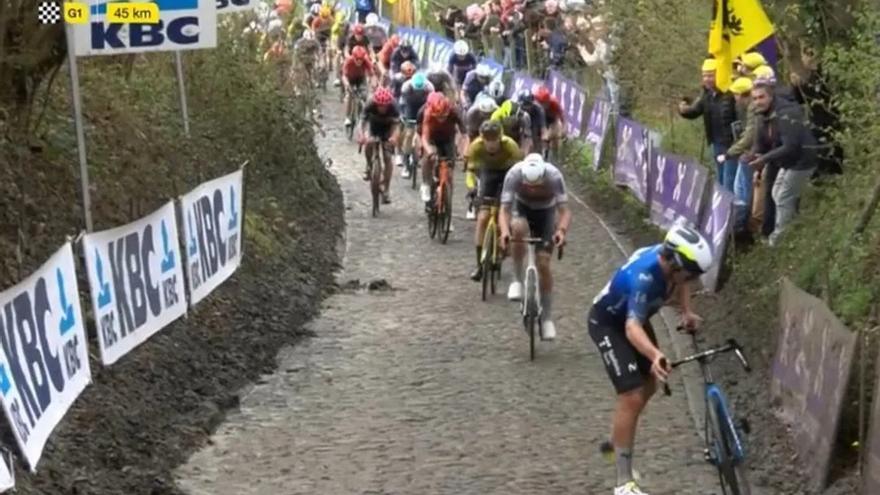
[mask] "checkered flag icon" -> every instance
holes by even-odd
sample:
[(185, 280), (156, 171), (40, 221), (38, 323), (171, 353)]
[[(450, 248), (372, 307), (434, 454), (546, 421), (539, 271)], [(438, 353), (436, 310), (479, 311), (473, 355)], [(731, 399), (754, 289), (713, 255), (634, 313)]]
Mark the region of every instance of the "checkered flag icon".
[(38, 19), (41, 24), (57, 24), (61, 19), (61, 8), (58, 2), (52, 1), (41, 1), (38, 6)]

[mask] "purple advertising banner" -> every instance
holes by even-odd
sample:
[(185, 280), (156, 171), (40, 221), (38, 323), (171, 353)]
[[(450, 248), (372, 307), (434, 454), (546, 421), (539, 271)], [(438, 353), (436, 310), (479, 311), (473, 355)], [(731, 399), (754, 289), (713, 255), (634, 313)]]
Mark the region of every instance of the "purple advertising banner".
[(733, 194), (721, 188), (717, 183), (713, 183), (713, 189), (711, 199), (703, 216), (700, 228), (701, 234), (711, 243), (714, 259), (714, 263), (708, 272), (701, 277), (702, 286), (714, 293), (718, 288), (718, 283), (721, 267), (723, 266), (727, 240), (730, 232), (734, 198)]
[(880, 366), (877, 366), (877, 377), (875, 380), (875, 387), (873, 403), (873, 410), (870, 421), (870, 427), (864, 459), (862, 495), (871, 495), (880, 493)]
[(510, 86), (508, 89), (508, 96), (513, 96), (519, 91), (523, 89), (533, 90), (544, 83), (542, 80), (532, 77), (525, 73), (517, 71), (518, 72), (514, 72)]
[(651, 185), (651, 221), (662, 228), (667, 229), (677, 222), (682, 221), (694, 228), (699, 228), (703, 194), (707, 179), (707, 173), (704, 168), (692, 160), (678, 156), (654, 152), (651, 161)]
[(588, 144), (592, 146), (593, 164), (594, 171), (600, 168), (602, 150), (609, 125), (611, 105), (607, 100), (597, 98), (593, 105), (587, 125), (585, 140)]
[(614, 180), (617, 185), (626, 185), (641, 202), (646, 203), (648, 198), (648, 173), (649, 169), (648, 162), (649, 149), (648, 130), (637, 122), (624, 118), (620, 118), (617, 125), (617, 149), (614, 170)]
[(799, 289), (789, 279), (783, 279), (780, 297), (780, 330), (777, 348), (771, 367), (771, 393), (774, 403), (781, 403), (781, 419), (789, 426), (800, 467), (807, 473), (809, 492), (821, 492), (826, 484), (829, 464), (835, 444), (841, 407), (847, 388), (856, 340), (856, 334), (848, 330), (821, 300)]
[(547, 79), (547, 85), (551, 92), (557, 99), (562, 107), (564, 113), (567, 132), (569, 136), (578, 137), (582, 135), (584, 128), (584, 122), (585, 108), (587, 99), (586, 92), (580, 86), (559, 74), (555, 71), (551, 71)]

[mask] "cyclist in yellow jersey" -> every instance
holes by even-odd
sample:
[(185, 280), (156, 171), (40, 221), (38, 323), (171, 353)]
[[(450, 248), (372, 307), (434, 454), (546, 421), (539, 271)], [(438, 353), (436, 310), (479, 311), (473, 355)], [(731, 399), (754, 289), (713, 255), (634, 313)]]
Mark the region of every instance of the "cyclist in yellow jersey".
[(477, 267), (470, 277), (475, 281), (480, 281), (483, 275), (480, 260), (482, 249), (482, 242), (489, 219), (489, 207), (485, 203), (489, 200), (499, 201), (506, 173), (513, 165), (522, 160), (524, 156), (516, 142), (508, 136), (503, 135), (501, 124), (495, 121), (487, 120), (480, 126), (480, 136), (471, 142), (467, 150), (466, 157), (467, 168), (466, 185), (469, 190), (473, 190), (476, 185), (476, 173), (480, 178), (478, 201), (480, 207), (475, 234), (475, 240)]

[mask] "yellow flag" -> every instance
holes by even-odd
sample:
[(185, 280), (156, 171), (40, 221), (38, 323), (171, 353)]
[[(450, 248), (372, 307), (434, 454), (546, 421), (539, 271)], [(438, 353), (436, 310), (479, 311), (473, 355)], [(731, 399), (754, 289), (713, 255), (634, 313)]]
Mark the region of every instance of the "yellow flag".
[(751, 49), (773, 34), (774, 28), (762, 7), (760, 0), (714, 0), (713, 7), (713, 18), (709, 33), (708, 50), (718, 61), (718, 67), (716, 73), (716, 84), (720, 90), (726, 91), (731, 83), (733, 59)]

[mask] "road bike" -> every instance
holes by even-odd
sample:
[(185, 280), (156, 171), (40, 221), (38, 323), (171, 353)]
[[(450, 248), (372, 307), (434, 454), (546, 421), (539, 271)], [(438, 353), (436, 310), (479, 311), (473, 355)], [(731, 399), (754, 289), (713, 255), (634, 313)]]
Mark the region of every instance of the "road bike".
[(483, 198), (484, 205), (488, 205), (489, 214), (489, 218), (483, 238), (481, 255), (482, 275), (482, 300), (486, 302), (489, 290), (493, 296), (496, 292), (496, 283), (501, 279), (501, 263), (502, 259), (499, 244), (499, 232), (497, 221), (499, 209), (498, 200), (494, 198)]
[(446, 244), (451, 229), (452, 211), (452, 182), (450, 160), (444, 156), (438, 159), (434, 181), (436, 185), (430, 204), (430, 208), (428, 214), (428, 226), (430, 239), (434, 239), (439, 234), (441, 243)]
[[(545, 243), (542, 238), (528, 238), (517, 240), (511, 238), (510, 242), (527, 243), (527, 262), (524, 275), (524, 291), (521, 306), (521, 311), (525, 330), (529, 336), (530, 360), (535, 360), (535, 352), (536, 334), (543, 341), (543, 309), (540, 299), (540, 291), (539, 274), (536, 263), (536, 245)], [(562, 259), (563, 249), (558, 248), (558, 259)]]
[(352, 112), (348, 116), (351, 122), (351, 124), (346, 129), (349, 141), (353, 140), (354, 133), (354, 129), (360, 125), (360, 117), (363, 109), (366, 103), (366, 99), (364, 85), (360, 85), (353, 88), (351, 96), (354, 102)]
[[(386, 169), (388, 165), (385, 161), (385, 156), (389, 143), (375, 140), (371, 140), (367, 145), (370, 155), (371, 170), (370, 171), (370, 188), (372, 200), (372, 217), (378, 216), (380, 202), (382, 201), (384, 190), (384, 181)], [(359, 146), (359, 154), (361, 149)]]
[[(714, 380), (711, 370), (710, 364), (718, 355), (733, 352), (746, 372), (751, 372), (751, 368), (739, 343), (734, 339), (728, 339), (724, 345), (700, 351), (696, 335), (692, 335), (695, 354), (671, 363), (671, 368), (676, 368), (684, 364), (695, 361), (700, 364), (704, 385), (704, 403), (705, 407), (704, 436), (706, 447), (704, 451), (705, 460), (717, 468), (723, 493), (727, 495), (750, 495), (751, 491), (747, 476), (746, 450), (743, 437), (751, 431), (748, 421), (744, 418), (737, 421), (721, 388)], [(664, 394), (671, 395), (668, 385), (664, 384)]]
[(404, 129), (402, 144), (403, 158), (403, 164), (410, 174), (411, 185), (412, 189), (416, 189), (418, 181), (417, 177), (418, 173), (418, 158), (416, 152), (416, 148), (413, 144), (413, 138), (417, 121), (413, 119), (403, 119)]

